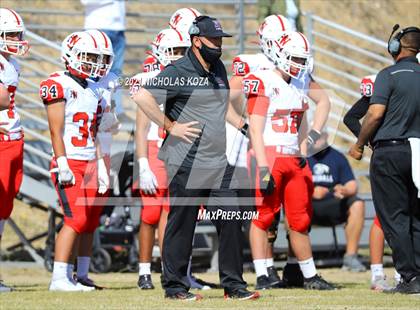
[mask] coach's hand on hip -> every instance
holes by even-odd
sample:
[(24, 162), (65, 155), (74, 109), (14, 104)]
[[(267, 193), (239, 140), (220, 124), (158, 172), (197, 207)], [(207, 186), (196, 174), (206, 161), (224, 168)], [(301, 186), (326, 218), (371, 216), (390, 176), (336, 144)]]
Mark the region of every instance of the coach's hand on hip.
[(189, 139), (191, 138), (195, 139), (199, 137), (201, 130), (197, 128), (194, 128), (194, 126), (199, 124), (199, 122), (197, 121), (193, 121), (185, 123), (179, 123), (175, 121), (169, 124), (169, 126), (166, 126), (166, 130), (168, 131), (170, 135), (181, 139), (185, 141), (186, 142), (191, 143), (193, 142)]

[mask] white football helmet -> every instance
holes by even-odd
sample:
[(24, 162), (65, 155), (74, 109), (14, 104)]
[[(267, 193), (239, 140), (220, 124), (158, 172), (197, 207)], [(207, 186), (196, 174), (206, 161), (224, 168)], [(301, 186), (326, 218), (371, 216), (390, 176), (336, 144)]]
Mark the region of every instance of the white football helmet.
[(275, 41), (271, 49), (271, 57), (278, 68), (293, 78), (300, 79), (304, 74), (312, 69), (312, 58), (309, 43), (307, 39), (302, 33), (293, 31), (285, 34), (280, 41)]
[(74, 32), (66, 37), (62, 43), (61, 48), (61, 55), (62, 59), (70, 73), (78, 77), (86, 79), (89, 78), (94, 79), (100, 76), (100, 71), (102, 67), (102, 56), (100, 46), (94, 37), (87, 32)]
[(279, 41), (285, 34), (285, 33), (293, 30), (292, 26), (288, 19), (281, 15), (270, 15), (264, 19), (259, 28), (257, 32), (259, 39), (259, 44), (262, 51), (268, 58), (271, 58), (271, 48), (274, 41)]
[(182, 57), (184, 55), (175, 55), (174, 50), (176, 48), (183, 48), (185, 49), (191, 46), (190, 38), (175, 29), (168, 28), (161, 31), (159, 33), (151, 44), (152, 46), (152, 53), (155, 58), (157, 58), (160, 63), (165, 66), (174, 61)]
[(0, 8), (0, 51), (14, 55), (21, 56), (25, 55), (29, 51), (29, 46), (28, 41), (23, 40), (25, 28), (24, 23), (20, 15), (13, 10), (4, 8)]
[(183, 8), (174, 12), (170, 19), (169, 24), (172, 29), (176, 29), (184, 35), (188, 36), (188, 31), (196, 17), (201, 16), (200, 12), (193, 8)]
[(108, 75), (113, 63), (114, 55), (113, 50), (112, 43), (110, 39), (107, 35), (107, 34), (102, 31), (95, 29), (91, 29), (93, 30), (87, 30), (86, 32), (93, 36), (96, 41), (99, 45), (102, 56), (102, 62), (103, 60), (102, 66), (98, 74), (100, 78), (104, 77), (104, 76)]

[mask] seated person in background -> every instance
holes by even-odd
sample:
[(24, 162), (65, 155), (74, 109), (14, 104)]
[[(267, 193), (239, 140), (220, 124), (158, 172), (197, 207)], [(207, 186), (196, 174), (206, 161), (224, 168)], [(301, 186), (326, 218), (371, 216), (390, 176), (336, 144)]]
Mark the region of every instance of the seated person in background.
[(314, 144), (314, 155), (309, 158), (309, 162), (313, 175), (314, 188), (313, 201), (313, 213), (312, 224), (326, 226), (330, 226), (345, 223), (345, 231), (347, 243), (345, 255), (343, 261), (343, 269), (355, 272), (361, 272), (366, 271), (365, 267), (359, 260), (357, 255), (358, 245), (364, 222), (364, 201), (356, 196), (357, 192), (357, 183), (351, 168), (346, 158), (342, 153), (327, 145), (328, 136), (327, 133), (322, 133), (321, 138)]

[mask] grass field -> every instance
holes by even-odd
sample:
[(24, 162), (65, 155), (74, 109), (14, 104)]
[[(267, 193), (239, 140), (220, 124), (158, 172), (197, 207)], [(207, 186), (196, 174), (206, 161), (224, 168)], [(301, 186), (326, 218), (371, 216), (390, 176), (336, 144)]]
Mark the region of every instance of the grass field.
[[(191, 308), (200, 309), (325, 309), (420, 309), (420, 296), (387, 295), (369, 290), (369, 273), (354, 274), (335, 269), (322, 269), (321, 274), (342, 288), (332, 292), (305, 291), (300, 289), (272, 290), (260, 292), (262, 296), (258, 301), (241, 301), (223, 300), (223, 290), (212, 290), (203, 292), (204, 299), (198, 302), (167, 301), (163, 297), (163, 292), (159, 284), (159, 274), (153, 274), (154, 283), (158, 284), (156, 289), (152, 291), (142, 291), (136, 288), (137, 274), (133, 273), (115, 273), (92, 275), (96, 281), (109, 289), (101, 291), (82, 293), (59, 293), (47, 291), (50, 275), (46, 270), (30, 267), (31, 268), (3, 267), (2, 274), (7, 283), (15, 287), (15, 292), (0, 295), (0, 309), (187, 309)], [(198, 276), (209, 281), (217, 281), (217, 274), (211, 273), (198, 274)], [(245, 277), (251, 287), (254, 283), (254, 274), (247, 273)], [(392, 270), (387, 270), (387, 274), (392, 278)]]

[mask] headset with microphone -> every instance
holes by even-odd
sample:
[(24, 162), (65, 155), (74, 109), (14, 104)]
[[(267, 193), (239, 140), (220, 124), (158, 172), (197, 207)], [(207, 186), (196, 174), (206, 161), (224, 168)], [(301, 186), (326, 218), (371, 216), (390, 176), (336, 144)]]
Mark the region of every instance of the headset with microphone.
[(394, 26), (391, 34), (388, 41), (388, 51), (391, 56), (395, 57), (399, 55), (401, 51), (401, 48), (406, 48), (417, 49), (418, 52), (418, 47), (404, 46), (402, 46), (401, 41), (402, 37), (406, 34), (410, 32), (416, 32), (420, 33), (420, 29), (417, 27), (411, 27), (405, 28), (403, 29), (392, 38), (392, 36), (398, 29), (400, 27), (399, 24), (395, 24)]
[(198, 26), (197, 25), (198, 22), (202, 20), (210, 17), (205, 15), (201, 15), (197, 17), (196, 18), (193, 22), (188, 31), (190, 36), (197, 35), (197, 37), (200, 33), (200, 30)]

